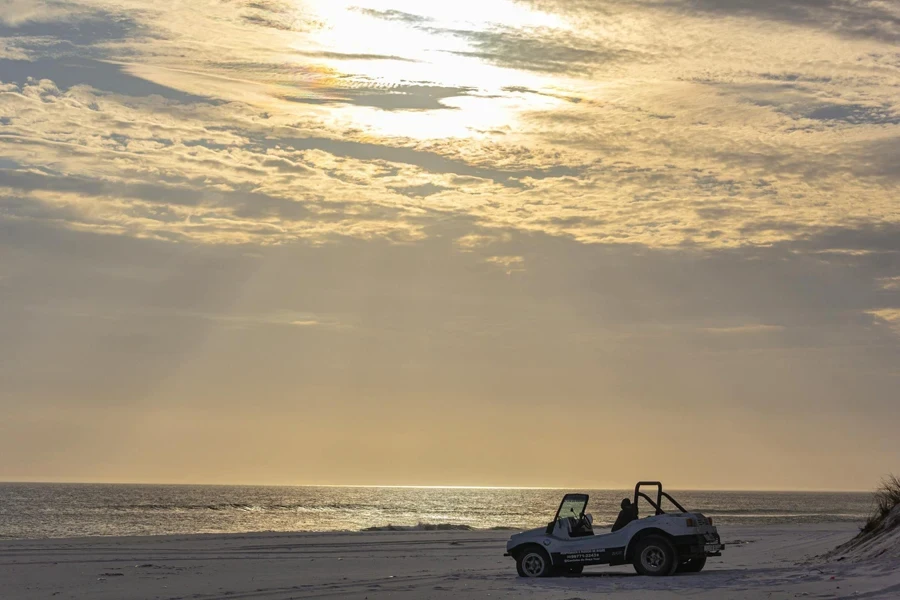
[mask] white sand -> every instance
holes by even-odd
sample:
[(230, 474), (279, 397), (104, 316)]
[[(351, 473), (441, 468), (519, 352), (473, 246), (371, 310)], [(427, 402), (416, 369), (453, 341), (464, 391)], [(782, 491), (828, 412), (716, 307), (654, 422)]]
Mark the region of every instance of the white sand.
[(0, 600), (67, 598), (98, 600), (157, 599), (237, 599), (284, 600), (292, 598), (406, 599), (501, 598), (592, 599), (698, 598), (705, 600), (748, 598), (900, 598), (900, 560), (890, 556), (858, 562), (847, 559), (829, 562), (813, 558), (852, 538), (856, 530), (851, 524), (752, 528), (720, 527), (727, 548), (722, 558), (711, 559), (706, 570), (699, 574), (661, 578), (637, 577), (630, 567), (592, 567), (581, 577), (528, 580), (517, 578), (512, 559), (504, 558), (506, 532), (390, 532), (347, 534), (261, 534), (0, 542)]

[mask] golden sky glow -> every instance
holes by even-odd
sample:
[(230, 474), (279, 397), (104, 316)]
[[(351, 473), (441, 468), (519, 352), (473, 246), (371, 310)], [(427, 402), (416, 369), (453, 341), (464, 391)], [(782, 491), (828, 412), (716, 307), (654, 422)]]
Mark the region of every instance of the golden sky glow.
[[(0, 1), (0, 410), (0, 479), (511, 485), (629, 485), (636, 477), (668, 479), (672, 487), (863, 488), (896, 466), (900, 353), (900, 103), (900, 7), (873, 0), (514, 1), (278, 0), (182, 2), (152, 0)], [(557, 462), (572, 440), (603, 469)], [(531, 443), (548, 450), (530, 470), (519, 454)], [(660, 463), (673, 448), (686, 448), (686, 461)]]

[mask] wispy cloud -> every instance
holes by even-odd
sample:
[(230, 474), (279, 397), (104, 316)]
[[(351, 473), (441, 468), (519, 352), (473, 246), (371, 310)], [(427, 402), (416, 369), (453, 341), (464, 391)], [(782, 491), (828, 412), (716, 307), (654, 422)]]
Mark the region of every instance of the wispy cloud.
[(870, 311), (870, 314), (875, 317), (876, 321), (890, 328), (898, 335), (900, 335), (900, 308), (881, 309)]
[(783, 332), (785, 327), (777, 325), (753, 324), (723, 327), (707, 327), (702, 329), (702, 331), (713, 334), (722, 335), (752, 335), (774, 333)]

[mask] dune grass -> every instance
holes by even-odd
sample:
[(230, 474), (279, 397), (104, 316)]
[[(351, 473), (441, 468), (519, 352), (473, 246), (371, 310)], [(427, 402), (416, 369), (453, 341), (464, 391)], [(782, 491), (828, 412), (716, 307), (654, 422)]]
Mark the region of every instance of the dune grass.
[(875, 504), (874, 512), (865, 525), (862, 530), (865, 533), (870, 532), (877, 528), (886, 518), (891, 511), (900, 504), (900, 479), (895, 475), (891, 475), (884, 478), (879, 486), (875, 491), (873, 496)]

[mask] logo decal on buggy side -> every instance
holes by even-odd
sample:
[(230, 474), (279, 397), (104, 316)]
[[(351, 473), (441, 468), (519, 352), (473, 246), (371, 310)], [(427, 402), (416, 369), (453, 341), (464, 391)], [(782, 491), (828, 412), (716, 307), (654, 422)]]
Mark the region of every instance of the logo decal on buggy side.
[(549, 546), (551, 542), (550, 540), (544, 540), (543, 543), (545, 546)]
[(602, 553), (601, 551), (587, 551), (583, 552), (567, 554), (563, 554), (563, 563), (575, 563), (596, 561), (601, 559)]

